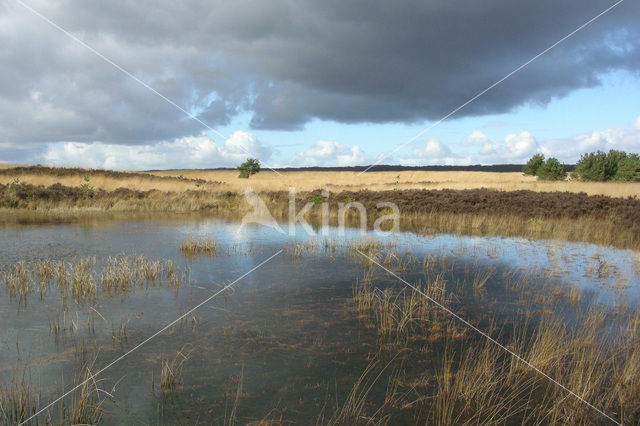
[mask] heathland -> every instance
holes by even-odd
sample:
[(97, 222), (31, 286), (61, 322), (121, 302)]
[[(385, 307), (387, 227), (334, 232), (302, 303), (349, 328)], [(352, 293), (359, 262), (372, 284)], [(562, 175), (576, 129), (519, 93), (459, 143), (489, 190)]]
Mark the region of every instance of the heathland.
[(332, 192), (365, 190), (375, 191), (401, 189), (492, 189), (502, 191), (527, 190), (538, 192), (568, 192), (617, 197), (640, 196), (640, 183), (586, 182), (571, 180), (555, 182), (537, 181), (534, 176), (526, 176), (518, 172), (444, 171), (392, 171), (363, 173), (350, 171), (282, 171), (277, 173), (265, 168), (257, 175), (248, 180), (239, 178), (236, 170), (176, 170), (145, 172), (117, 172), (106, 170), (88, 170), (72, 168), (28, 167), (0, 166), (0, 183), (7, 185), (18, 178), (25, 183), (48, 186), (57, 183), (72, 187), (84, 184), (84, 176), (90, 176), (90, 186), (108, 191), (125, 188), (141, 191), (156, 190), (166, 192), (180, 192), (192, 190), (243, 191), (246, 186), (250, 186), (256, 191), (287, 191), (289, 187), (295, 187), (298, 192), (327, 188)]
[[(244, 200), (244, 191), (248, 187), (262, 196), (274, 216), (284, 219), (289, 212), (289, 188), (295, 188), (298, 210), (308, 201), (329, 202), (333, 220), (337, 222), (337, 206), (339, 202), (359, 201), (365, 205), (369, 214), (377, 214), (376, 203), (387, 201), (397, 203), (401, 214), (401, 227), (420, 233), (495, 234), (591, 242), (640, 249), (640, 183), (562, 181), (558, 182), (542, 182), (520, 173), (403, 171), (358, 173), (350, 171), (285, 171), (278, 173), (266, 169), (249, 179), (240, 179), (235, 170), (181, 170), (146, 172), (124, 172), (67, 168), (31, 167), (2, 167), (0, 171), (0, 206), (3, 212), (2, 221), (24, 220), (24, 214), (35, 216), (64, 216), (111, 212), (172, 212), (183, 213), (194, 212), (228, 216), (240, 216), (250, 209)], [(318, 198), (321, 188), (329, 191), (329, 197)]]

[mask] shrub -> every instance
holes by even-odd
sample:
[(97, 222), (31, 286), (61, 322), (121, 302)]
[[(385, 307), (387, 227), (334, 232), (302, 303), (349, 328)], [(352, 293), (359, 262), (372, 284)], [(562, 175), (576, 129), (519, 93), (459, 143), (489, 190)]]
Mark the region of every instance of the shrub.
[(522, 169), (522, 172), (526, 175), (536, 176), (538, 170), (544, 163), (544, 155), (540, 154), (535, 154), (526, 164)]
[(86, 198), (90, 198), (93, 197), (95, 191), (93, 187), (89, 184), (90, 180), (90, 176), (86, 173), (83, 177), (85, 183), (81, 184), (80, 187), (83, 193)]
[(248, 178), (252, 175), (258, 173), (260, 170), (260, 163), (258, 159), (249, 158), (243, 163), (236, 168), (239, 172), (239, 178)]
[(545, 163), (540, 166), (537, 170), (536, 174), (539, 180), (563, 180), (566, 178), (567, 174), (565, 167), (555, 158), (548, 158)]
[(618, 163), (616, 173), (614, 179), (618, 181), (629, 181), (640, 182), (640, 156), (637, 154), (632, 154), (622, 159)]
[(323, 197), (319, 194), (313, 194), (311, 197), (310, 202), (314, 205), (312, 206), (317, 206), (323, 203)]

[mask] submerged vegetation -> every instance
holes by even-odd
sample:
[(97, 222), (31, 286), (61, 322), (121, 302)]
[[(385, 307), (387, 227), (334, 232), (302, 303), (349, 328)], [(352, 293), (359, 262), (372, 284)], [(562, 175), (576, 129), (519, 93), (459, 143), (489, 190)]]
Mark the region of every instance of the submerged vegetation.
[[(382, 422), (411, 418), (410, 423), (453, 424), (557, 423), (570, 424), (605, 423), (609, 420), (579, 398), (591, 403), (599, 410), (625, 424), (634, 424), (640, 421), (640, 371), (636, 368), (640, 358), (640, 310), (621, 306), (613, 314), (607, 306), (596, 303), (583, 305), (581, 291), (574, 286), (540, 281), (534, 276), (511, 273), (499, 278), (503, 284), (492, 290), (508, 293), (509, 306), (530, 305), (531, 309), (524, 318), (512, 317), (498, 310), (482, 308), (486, 295), (476, 291), (485, 287), (495, 272), (488, 268), (471, 269), (461, 281), (450, 282), (454, 264), (442, 259), (424, 258), (426, 281), (414, 283), (418, 291), (403, 285), (392, 285), (373, 267), (353, 287), (353, 305), (356, 312), (377, 333), (380, 350), (390, 355), (400, 354), (405, 361), (402, 374), (392, 375), (384, 401), (350, 403), (349, 414), (341, 413), (339, 418), (372, 418)], [(461, 313), (505, 347), (490, 341), (445, 311), (442, 307)], [(577, 393), (578, 398), (568, 393), (566, 389)], [(509, 352), (519, 355), (527, 364)], [(387, 256), (380, 252), (378, 259)], [(362, 377), (371, 373), (366, 369)], [(426, 356), (430, 361), (420, 362)]]

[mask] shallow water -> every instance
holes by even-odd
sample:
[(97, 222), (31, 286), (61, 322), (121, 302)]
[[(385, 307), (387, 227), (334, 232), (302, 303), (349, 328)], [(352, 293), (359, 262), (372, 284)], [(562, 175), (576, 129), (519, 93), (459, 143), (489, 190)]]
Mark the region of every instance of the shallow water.
[[(327, 235), (309, 235), (300, 227), (292, 237), (264, 227), (240, 227), (236, 222), (208, 219), (172, 219), (7, 227), (0, 229), (0, 269), (5, 269), (17, 262), (50, 259), (72, 261), (79, 257), (96, 256), (98, 272), (105, 258), (125, 253), (144, 256), (150, 259), (173, 259), (177, 270), (186, 272), (186, 282), (175, 290), (164, 284), (113, 295), (100, 294), (95, 303), (62, 298), (55, 288), (48, 289), (41, 299), (38, 293), (29, 294), (26, 303), (10, 298), (4, 288), (0, 289), (0, 352), (2, 379), (6, 385), (16, 372), (26, 372), (44, 407), (82, 377), (87, 362), (97, 371), (278, 251), (284, 251), (220, 295), (104, 372), (99, 387), (113, 395), (104, 401), (102, 424), (223, 423), (235, 415), (240, 422), (280, 418), (299, 423), (312, 423), (336, 401), (343, 399), (369, 362), (377, 344), (376, 332), (352, 312), (353, 285), (369, 268), (358, 254), (348, 254), (343, 242), (375, 237), (350, 228), (342, 236), (338, 229), (329, 229)], [(634, 306), (640, 303), (640, 258), (636, 252), (587, 244), (492, 237), (471, 237), (448, 235), (424, 236), (403, 233), (381, 238), (406, 264), (397, 273), (411, 282), (426, 279), (421, 260), (431, 255), (446, 272), (446, 280), (454, 282), (470, 271), (492, 271), (482, 295), (472, 294), (464, 302), (466, 316), (484, 309), (506, 317), (524, 309), (532, 312), (539, 308), (532, 301), (529, 306), (509, 305), (502, 281), (517, 274), (529, 277), (529, 281), (578, 286), (585, 293), (581, 303)], [(181, 383), (173, 392), (161, 392), (159, 382), (162, 359), (184, 359)], [(179, 250), (180, 244), (189, 237), (216, 239), (218, 256), (184, 257)], [(378, 269), (377, 285), (403, 287), (398, 281)], [(54, 334), (50, 329), (56, 321), (68, 330)], [(49, 410), (54, 419), (60, 411), (59, 403)], [(296, 244), (302, 248), (300, 255), (292, 256)], [(572, 315), (557, 304), (558, 314)], [(86, 326), (88, 319), (94, 322), (92, 330)]]

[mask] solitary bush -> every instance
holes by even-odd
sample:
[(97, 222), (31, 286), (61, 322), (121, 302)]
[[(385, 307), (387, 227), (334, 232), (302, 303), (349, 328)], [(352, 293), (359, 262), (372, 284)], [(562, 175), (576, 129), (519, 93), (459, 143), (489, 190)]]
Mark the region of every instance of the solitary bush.
[(538, 179), (543, 180), (563, 180), (566, 178), (567, 174), (565, 167), (555, 158), (548, 158), (545, 163), (540, 166), (537, 170)]
[(86, 173), (83, 177), (83, 179), (85, 183), (81, 184), (80, 187), (83, 193), (86, 198), (90, 198), (94, 196), (95, 190), (89, 183), (90, 181), (90, 176)]
[(258, 159), (254, 159), (250, 158), (236, 168), (239, 172), (239, 178), (248, 178), (252, 175), (258, 173), (260, 170), (260, 163)]
[(538, 170), (544, 163), (544, 155), (540, 154), (535, 154), (527, 163), (523, 168), (522, 172), (526, 175), (536, 176)]

